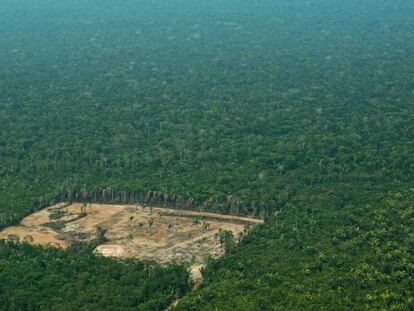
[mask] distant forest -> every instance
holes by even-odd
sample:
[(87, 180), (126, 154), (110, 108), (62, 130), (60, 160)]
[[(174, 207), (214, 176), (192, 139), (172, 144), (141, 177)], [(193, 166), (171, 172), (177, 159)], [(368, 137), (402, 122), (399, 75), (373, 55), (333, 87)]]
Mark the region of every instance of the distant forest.
[(69, 1), (2, 0), (0, 16), (0, 229), (17, 223), (28, 214), (59, 201), (136, 203), (255, 216), (267, 220), (221, 259), (210, 261), (204, 272), (205, 282), (200, 290), (190, 293), (185, 265), (161, 267), (152, 263), (106, 259), (91, 255), (88, 250), (66, 252), (7, 241), (0, 242), (0, 310), (163, 310), (174, 300), (183, 296), (176, 310), (414, 310), (414, 72), (413, 3), (409, 1), (270, 0), (190, 1)]

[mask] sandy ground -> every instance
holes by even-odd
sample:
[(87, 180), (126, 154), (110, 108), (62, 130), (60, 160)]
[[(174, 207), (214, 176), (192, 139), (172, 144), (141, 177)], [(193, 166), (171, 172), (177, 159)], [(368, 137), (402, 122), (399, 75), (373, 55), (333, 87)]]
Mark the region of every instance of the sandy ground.
[(190, 281), (192, 282), (193, 286), (192, 290), (196, 290), (201, 286), (203, 279), (203, 277), (201, 271), (205, 266), (205, 264), (194, 264), (188, 268), (188, 270), (190, 277)]
[[(219, 240), (219, 230), (231, 230), (236, 241), (241, 233), (249, 226), (262, 223), (261, 220), (256, 219), (211, 213), (172, 209), (143, 207), (139, 205), (122, 205), (94, 204), (85, 206), (86, 215), (81, 214), (82, 204), (77, 203), (69, 205), (64, 203), (60, 203), (30, 215), (22, 220), (19, 225), (6, 228), (0, 232), (0, 238), (6, 238), (10, 235), (16, 235), (22, 240), (33, 239), (32, 244), (51, 245), (66, 248), (74, 239), (86, 242), (93, 240), (96, 236), (96, 230), (98, 226), (106, 229), (105, 237), (107, 241), (98, 247), (96, 251), (106, 256), (123, 257), (131, 257), (164, 263), (174, 260), (180, 262), (193, 260), (202, 262), (205, 255), (216, 257), (223, 255), (223, 248)], [(52, 216), (58, 212), (57, 218)]]

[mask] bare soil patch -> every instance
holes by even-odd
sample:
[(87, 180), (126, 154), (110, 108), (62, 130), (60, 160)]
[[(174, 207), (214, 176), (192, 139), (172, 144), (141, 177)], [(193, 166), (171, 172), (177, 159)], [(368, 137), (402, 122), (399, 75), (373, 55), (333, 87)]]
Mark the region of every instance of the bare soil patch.
[(261, 220), (256, 219), (211, 213), (129, 205), (90, 204), (86, 205), (79, 203), (70, 204), (60, 203), (30, 215), (21, 221), (19, 225), (7, 228), (0, 232), (0, 238), (17, 237), (21, 240), (26, 240), (34, 244), (56, 246), (64, 249), (74, 242), (88, 242), (99, 238), (102, 242), (94, 251), (105, 256), (119, 257), (123, 258), (132, 257), (164, 264), (174, 260), (178, 262), (191, 262), (195, 264), (190, 269), (196, 285), (200, 282), (199, 271), (207, 255), (216, 258), (224, 254), (223, 240), (219, 238), (224, 231), (232, 231), (235, 242), (248, 227), (262, 223)]

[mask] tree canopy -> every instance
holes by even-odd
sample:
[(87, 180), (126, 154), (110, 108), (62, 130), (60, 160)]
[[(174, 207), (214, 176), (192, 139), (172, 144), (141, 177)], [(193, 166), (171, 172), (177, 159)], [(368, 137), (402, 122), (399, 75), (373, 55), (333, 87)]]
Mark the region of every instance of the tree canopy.
[[(263, 217), (267, 222), (243, 239), (239, 247), (232, 245), (224, 258), (207, 265), (205, 286), (181, 300), (177, 310), (389, 309), (406, 310), (413, 309), (413, 257), (412, 195), (414, 170), (413, 27), (414, 5), (412, 1), (267, 0), (153, 1), (63, 1), (3, 0), (0, 12), (0, 229), (17, 223), (30, 213), (59, 201), (137, 203)], [(160, 310), (188, 290), (183, 266), (158, 267), (132, 261), (120, 261), (2, 242), (0, 246), (0, 310), (106, 310)]]

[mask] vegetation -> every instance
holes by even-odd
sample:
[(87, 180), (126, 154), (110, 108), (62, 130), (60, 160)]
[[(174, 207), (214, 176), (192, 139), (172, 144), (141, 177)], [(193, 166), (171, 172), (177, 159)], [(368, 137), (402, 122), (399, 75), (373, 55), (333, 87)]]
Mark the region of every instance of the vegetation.
[[(225, 258), (210, 263), (204, 272), (205, 282), (202, 289), (183, 298), (176, 310), (370, 310), (411, 310), (414, 306), (413, 250), (414, 232), (412, 224), (414, 213), (413, 203), (414, 191), (384, 193), (377, 196), (375, 186), (363, 191), (347, 185), (334, 190), (321, 187), (299, 193), (292, 199), (287, 207), (279, 211), (276, 217), (247, 235), (236, 251), (228, 252)], [(361, 192), (366, 196), (361, 198)], [(340, 204), (345, 200), (346, 205)]]
[[(386, 309), (409, 310), (413, 308), (413, 200), (414, 152), (413, 59), (412, 20), (414, 5), (411, 1), (268, 0), (192, 1), (123, 1), (121, 5), (111, 0), (87, 1), (26, 1), (3, 0), (0, 10), (0, 194), (0, 229), (16, 223), (33, 211), (59, 201), (140, 203), (265, 217), (267, 223), (244, 237), (239, 248), (227, 243), (228, 255), (206, 267), (206, 285), (183, 299), (177, 310), (358, 309)], [(71, 310), (138, 308), (158, 310), (187, 290), (182, 267), (153, 268), (158, 272), (149, 277), (145, 263), (117, 261), (4, 242), (0, 246), (0, 308), (7, 310)], [(134, 279), (123, 278), (122, 270)]]
[(17, 244), (0, 241), (0, 296), (1, 310), (118, 310), (158, 310), (165, 309), (169, 304), (171, 300), (181, 296), (189, 289), (187, 273), (183, 266), (172, 265), (166, 268), (162, 268), (131, 260), (123, 261), (94, 256), (90, 253), (77, 253), (76, 257), (71, 253), (52, 248), (45, 249), (31, 246), (25, 243)]

